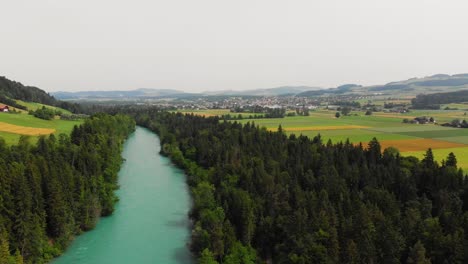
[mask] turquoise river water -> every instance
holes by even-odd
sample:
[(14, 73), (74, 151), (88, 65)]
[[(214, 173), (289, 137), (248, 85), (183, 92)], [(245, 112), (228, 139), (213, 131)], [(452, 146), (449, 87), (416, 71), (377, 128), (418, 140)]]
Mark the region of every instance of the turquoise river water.
[(52, 263), (56, 264), (133, 264), (159, 263), (164, 264), (178, 264), (193, 263), (187, 246), (190, 236), (190, 229), (188, 215), (191, 203), (183, 172), (172, 165), (169, 159), (159, 155), (160, 145), (158, 136), (146, 129), (137, 126), (135, 133), (130, 136), (124, 146), (123, 157), (127, 160), (123, 163), (119, 176), (120, 189), (116, 192), (120, 199), (112, 216), (102, 218), (94, 230), (85, 233), (77, 237), (64, 254)]

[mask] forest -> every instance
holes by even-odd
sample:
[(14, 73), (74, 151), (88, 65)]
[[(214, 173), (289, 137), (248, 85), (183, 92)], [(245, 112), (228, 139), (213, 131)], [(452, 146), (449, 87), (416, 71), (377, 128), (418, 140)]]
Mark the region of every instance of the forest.
[(123, 161), (121, 157), (122, 143), (135, 128), (135, 121), (127, 116), (119, 115), (95, 114), (81, 125), (75, 127), (70, 135), (61, 134), (40, 137), (35, 146), (30, 143), (24, 135), (16, 146), (7, 146), (0, 137), (0, 263), (46, 263), (61, 253), (78, 233), (94, 228), (99, 217), (112, 214), (117, 198), (114, 193), (117, 188), (117, 174)]
[(440, 164), (436, 162), (430, 148), (422, 160), (412, 157), (402, 157), (394, 147), (383, 150), (376, 139), (363, 146), (345, 142), (337, 144), (322, 141), (319, 135), (313, 138), (293, 135), (286, 136), (280, 126), (278, 132), (268, 131), (251, 123), (243, 125), (236, 122), (223, 121), (217, 117), (206, 118), (190, 114), (170, 113), (153, 108), (142, 109), (128, 108), (126, 112), (135, 117), (137, 123), (159, 133), (162, 145), (161, 152), (186, 171), (194, 205), (190, 214), (194, 223), (190, 248), (201, 263), (257, 263), (265, 261), (279, 263), (466, 263), (468, 258), (468, 180), (457, 166), (457, 159), (452, 153)]
[(73, 113), (80, 113), (84, 111), (83, 107), (79, 104), (61, 101), (56, 99), (44, 91), (36, 87), (26, 86), (18, 82), (10, 80), (4, 77), (0, 76), (0, 101), (4, 103), (20, 109), (27, 110), (24, 106), (17, 104), (15, 100), (20, 100), (30, 102), (34, 102), (48, 105), (52, 106), (56, 106), (70, 111)]
[(422, 94), (416, 96), (416, 98), (412, 99), (412, 104), (414, 109), (440, 109), (440, 104), (459, 103), (468, 101), (468, 91), (464, 90), (462, 91), (451, 92), (445, 93)]

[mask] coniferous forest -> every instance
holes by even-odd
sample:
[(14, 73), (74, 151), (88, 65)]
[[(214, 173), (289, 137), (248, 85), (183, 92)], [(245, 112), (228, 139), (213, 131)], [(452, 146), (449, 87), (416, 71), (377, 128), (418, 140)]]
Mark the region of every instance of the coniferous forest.
[(0, 141), (0, 263), (44, 263), (61, 253), (76, 235), (94, 227), (99, 217), (111, 214), (117, 199), (114, 192), (117, 188), (117, 176), (122, 160), (120, 155), (123, 142), (134, 129), (136, 123), (130, 117), (121, 115), (112, 116), (104, 114), (97, 114), (88, 119), (81, 125), (75, 127), (70, 135), (65, 135), (41, 137), (35, 145), (30, 144), (27, 137), (22, 137), (16, 146), (7, 146), (2, 138)]
[[(376, 138), (366, 145), (354, 145), (348, 142), (336, 144), (322, 141), (319, 135), (313, 138), (285, 134), (280, 127), (278, 132), (269, 131), (252, 123), (244, 125), (214, 117), (206, 118), (190, 114), (170, 113), (157, 108), (119, 107), (112, 109), (100, 109), (115, 115), (95, 114), (68, 135), (41, 137), (34, 146), (23, 137), (18, 145), (9, 147), (0, 140), (0, 263), (43, 263), (60, 254), (76, 234), (93, 228), (99, 216), (111, 215), (116, 200), (117, 176), (122, 160), (120, 154), (123, 141), (134, 129), (136, 123), (159, 134), (162, 148), (161, 153), (170, 157), (175, 164), (185, 170), (193, 201), (190, 217), (193, 221), (190, 248), (199, 263), (391, 263), (466, 263), (468, 256), (468, 181), (457, 165), (456, 155), (450, 154), (442, 164), (436, 163), (430, 148), (422, 161), (412, 157), (401, 157), (396, 149), (390, 148), (383, 150)], [(130, 116), (117, 114), (124, 112)]]
[(329, 142), (322, 142), (320, 136), (313, 138), (292, 135), (288, 137), (283, 131), (273, 132), (258, 127), (252, 123), (244, 125), (234, 122), (227, 122), (215, 117), (205, 118), (197, 116), (163, 112), (155, 109), (129, 111), (140, 125), (147, 127), (160, 135), (163, 154), (170, 156), (174, 163), (186, 170), (194, 204), (191, 214), (194, 224), (192, 234), (191, 248), (200, 263), (302, 263), (467, 263), (468, 256), (468, 181), (457, 167), (456, 157), (452, 154), (441, 164), (436, 163), (430, 148), (422, 161), (412, 157), (401, 157), (396, 149), (391, 148), (382, 150), (378, 140), (373, 140), (367, 145), (356, 146), (347, 142), (333, 145)]

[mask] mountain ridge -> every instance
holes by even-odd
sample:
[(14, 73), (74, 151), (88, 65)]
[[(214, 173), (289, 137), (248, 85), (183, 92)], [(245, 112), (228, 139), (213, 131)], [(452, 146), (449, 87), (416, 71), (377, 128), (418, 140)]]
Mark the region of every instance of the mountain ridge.
[(309, 86), (288, 86), (288, 85), (271, 88), (266, 88), (243, 90), (230, 90), (208, 91), (193, 93), (172, 89), (141, 88), (132, 90), (94, 91), (63, 92), (65, 91), (53, 92), (51, 94), (58, 99), (119, 99), (170, 98), (202, 97), (211, 96), (292, 96), (307, 97), (333, 95), (354, 94), (386, 94), (390, 95), (400, 93), (406, 93), (413, 95), (424, 93), (432, 93), (464, 89), (468, 89), (468, 73), (452, 74), (436, 74), (424, 77), (416, 77), (405, 80), (395, 81), (379, 85), (369, 85), (365, 86), (357, 84), (345, 84), (332, 88), (328, 88)]

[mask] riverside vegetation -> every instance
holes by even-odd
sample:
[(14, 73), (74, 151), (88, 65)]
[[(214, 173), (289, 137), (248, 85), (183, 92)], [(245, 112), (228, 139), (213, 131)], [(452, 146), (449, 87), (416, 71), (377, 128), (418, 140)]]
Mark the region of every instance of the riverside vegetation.
[(451, 154), (440, 164), (434, 160), (432, 150), (428, 150), (421, 161), (414, 157), (402, 157), (394, 147), (383, 150), (375, 138), (366, 146), (352, 144), (348, 142), (335, 144), (322, 142), (321, 138), (291, 135), (287, 136), (281, 128), (276, 132), (260, 128), (252, 123), (223, 122), (217, 117), (205, 118), (191, 114), (169, 113), (153, 109), (125, 109), (135, 117), (138, 124), (149, 128), (160, 135), (163, 153), (171, 157), (174, 163), (186, 170), (194, 203), (191, 213), (194, 223), (191, 248), (200, 263), (255, 263), (266, 261), (279, 263), (466, 263), (468, 248), (468, 180), (458, 168), (456, 156)]
[(36, 145), (30, 145), (27, 137), (22, 137), (17, 145), (9, 146), (0, 138), (0, 263), (45, 263), (61, 253), (71, 241), (75, 235), (93, 228), (99, 217), (111, 214), (117, 200), (114, 192), (117, 188), (117, 176), (122, 160), (120, 154), (123, 142), (134, 129), (135, 123), (130, 117), (121, 115), (112, 116), (98, 113), (74, 128), (70, 135), (63, 134), (39, 137)]

